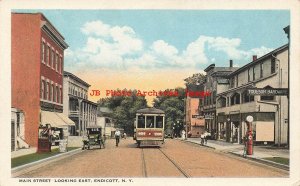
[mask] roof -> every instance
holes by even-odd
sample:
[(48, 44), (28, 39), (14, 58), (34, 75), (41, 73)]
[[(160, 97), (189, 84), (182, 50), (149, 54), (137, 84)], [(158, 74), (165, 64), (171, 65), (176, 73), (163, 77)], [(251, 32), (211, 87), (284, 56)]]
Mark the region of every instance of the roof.
[(251, 62), (241, 67), (235, 71), (229, 74), (229, 76), (232, 76), (238, 74), (240, 72), (241, 72), (249, 67), (250, 67), (266, 59), (267, 58), (271, 57), (274, 54), (280, 53), (281, 52), (287, 49), (288, 49), (288, 44), (284, 45), (268, 53), (254, 61)]
[(63, 73), (64, 77), (70, 77), (80, 83), (88, 87), (90, 87), (90, 84), (89, 84), (81, 79), (75, 75), (69, 72), (65, 71)]
[(103, 113), (113, 113), (113, 111), (107, 107), (99, 107), (99, 111)]
[(136, 113), (151, 114), (162, 114), (166, 113), (162, 110), (154, 108), (142, 108), (144, 109), (140, 109), (136, 111)]

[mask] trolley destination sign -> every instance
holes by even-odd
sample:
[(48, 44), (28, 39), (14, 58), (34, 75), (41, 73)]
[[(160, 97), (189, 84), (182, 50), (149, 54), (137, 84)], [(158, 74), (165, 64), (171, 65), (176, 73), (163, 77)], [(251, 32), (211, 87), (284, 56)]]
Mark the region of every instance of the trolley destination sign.
[(255, 95), (272, 96), (284, 96), (288, 95), (289, 91), (288, 88), (279, 88), (271, 89), (257, 88), (253, 88), (251, 89), (247, 89), (249, 95)]

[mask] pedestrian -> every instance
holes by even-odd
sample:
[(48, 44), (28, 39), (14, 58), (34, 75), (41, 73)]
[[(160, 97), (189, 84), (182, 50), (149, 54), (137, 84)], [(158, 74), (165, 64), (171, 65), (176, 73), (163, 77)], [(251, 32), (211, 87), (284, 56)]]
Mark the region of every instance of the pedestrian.
[(118, 145), (120, 140), (120, 136), (121, 134), (119, 130), (117, 129), (115, 133), (116, 145), (117, 147)]
[(205, 136), (203, 132), (202, 133), (200, 136), (201, 141), (201, 145), (204, 145), (204, 137), (205, 139), (204, 135)]
[(186, 139), (185, 138), (186, 133), (185, 130), (182, 130), (182, 139)]
[(124, 139), (126, 139), (126, 135), (125, 131), (123, 135)]

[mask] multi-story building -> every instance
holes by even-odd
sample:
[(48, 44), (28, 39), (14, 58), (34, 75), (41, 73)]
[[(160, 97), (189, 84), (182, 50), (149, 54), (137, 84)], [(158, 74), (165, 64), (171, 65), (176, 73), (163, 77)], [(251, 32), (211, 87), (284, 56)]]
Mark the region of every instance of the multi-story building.
[(233, 67), (233, 62), (231, 59), (230, 62), (229, 67), (215, 67), (215, 64), (212, 64), (207, 67), (204, 71), (206, 72), (206, 77), (204, 81), (199, 83), (203, 84), (204, 88), (204, 92), (210, 93), (210, 95), (206, 95), (200, 105), (200, 109), (203, 116), (205, 120), (205, 130), (211, 133), (213, 139), (217, 139), (217, 132), (216, 134), (217, 129), (216, 120), (216, 96), (217, 94), (226, 90), (228, 82), (227, 75), (234, 71), (238, 69), (237, 67)]
[(202, 101), (203, 103), (203, 97), (198, 95), (202, 93), (203, 93), (203, 84), (198, 84), (200, 85), (191, 85), (187, 86), (187, 92), (185, 100), (185, 125), (186, 123), (188, 129), (187, 134), (188, 132), (188, 137), (200, 137), (200, 136), (205, 130), (204, 122), (204, 118), (203, 115), (200, 115), (199, 106)]
[(79, 135), (81, 136), (85, 134), (87, 126), (97, 126), (97, 104), (88, 100), (88, 90), (90, 85), (78, 77), (73, 74), (69, 72), (64, 71), (64, 77), (63, 81), (64, 89), (64, 93), (63, 97), (64, 101), (64, 114), (69, 116), (75, 123), (75, 125), (71, 131), (71, 135)]
[(52, 127), (61, 127), (75, 124), (62, 114), (63, 108), (63, 80), (62, 76), (64, 60), (64, 51), (68, 46), (63, 37), (44, 15), (40, 13), (12, 13), (12, 100), (12, 107), (22, 110), (25, 116), (24, 139), (30, 146), (37, 146), (38, 138), (38, 126), (45, 124), (51, 124)]
[(228, 88), (218, 92), (216, 101), (217, 107), (217, 117), (218, 139), (223, 139), (229, 142), (241, 143), (247, 129), (246, 128), (245, 118), (249, 115), (253, 116), (254, 120), (253, 124), (254, 136), (254, 141), (257, 143), (265, 143), (286, 144), (288, 139), (288, 96), (262, 95), (253, 95), (249, 94), (248, 89), (253, 88), (273, 89), (276, 88), (288, 88), (288, 44), (281, 47), (259, 58), (253, 55), (253, 61), (236, 70), (226, 76), (229, 81), (226, 85)]

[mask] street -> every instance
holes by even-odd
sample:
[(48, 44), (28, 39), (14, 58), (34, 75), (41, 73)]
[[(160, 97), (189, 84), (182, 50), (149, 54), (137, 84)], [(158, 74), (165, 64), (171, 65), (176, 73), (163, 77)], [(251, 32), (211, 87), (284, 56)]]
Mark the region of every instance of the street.
[(20, 176), (21, 177), (81, 177), (288, 177), (288, 172), (275, 168), (264, 165), (231, 155), (219, 152), (212, 149), (174, 139), (167, 139), (163, 145), (159, 148), (155, 147), (151, 147), (137, 148), (135, 142), (130, 138), (120, 140), (119, 147), (115, 147), (115, 140), (106, 140), (106, 149), (98, 149), (98, 147), (94, 149), (85, 151), (67, 158), (55, 162)]

